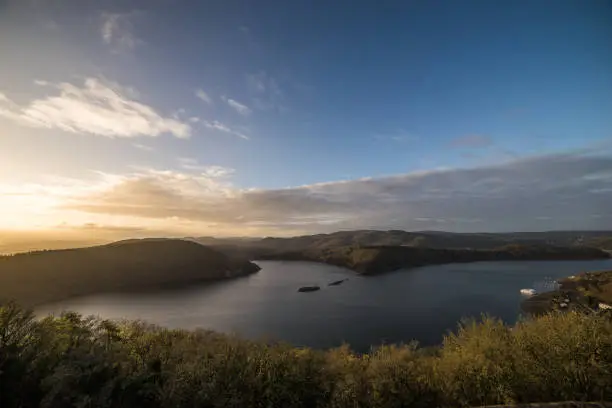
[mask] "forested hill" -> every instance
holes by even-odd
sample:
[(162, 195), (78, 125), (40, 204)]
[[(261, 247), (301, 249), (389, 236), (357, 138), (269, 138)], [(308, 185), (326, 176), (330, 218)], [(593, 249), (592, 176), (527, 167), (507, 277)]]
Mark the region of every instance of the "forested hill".
[(271, 253), (266, 255), (262, 255), (260, 259), (281, 260), (296, 260), (320, 262), (347, 268), (362, 274), (372, 275), (401, 269), (421, 266), (451, 263), (485, 261), (544, 260), (570, 260), (601, 259), (610, 258), (609, 253), (600, 249), (585, 247), (561, 247), (542, 245), (526, 245), (513, 244), (490, 250), (450, 249), (419, 248), (407, 246), (342, 247)]
[(511, 244), (529, 245), (543, 245), (564, 247), (573, 246), (593, 246), (602, 248), (601, 243), (612, 241), (612, 231), (554, 231), (532, 232), (492, 233), (455, 233), (440, 231), (424, 231), (416, 232), (397, 230), (382, 231), (378, 230), (355, 230), (353, 231), (340, 231), (328, 234), (317, 234), (283, 238), (279, 237), (255, 238), (246, 239), (242, 238), (221, 238), (201, 237), (188, 239), (213, 247), (230, 254), (241, 254), (248, 257), (252, 257), (275, 252), (318, 250), (329, 248), (364, 246), (406, 246), (422, 248), (449, 249), (494, 249)]
[(243, 259), (235, 259), (214, 250), (193, 242), (173, 239), (157, 239), (155, 240), (131, 240), (93, 247), (62, 250), (40, 251), (0, 257), (0, 299), (14, 299), (24, 304), (33, 305), (74, 296), (107, 291), (140, 289), (155, 286), (181, 284), (197, 281), (223, 279), (255, 272), (260, 269), (256, 265)]

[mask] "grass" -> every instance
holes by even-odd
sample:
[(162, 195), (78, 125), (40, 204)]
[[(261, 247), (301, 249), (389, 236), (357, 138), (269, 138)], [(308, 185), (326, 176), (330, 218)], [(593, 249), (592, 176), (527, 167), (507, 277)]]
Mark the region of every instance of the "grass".
[(381, 346), (366, 354), (356, 354), (346, 346), (326, 351), (292, 347), (286, 344), (255, 342), (207, 331), (168, 330), (138, 322), (114, 322), (85, 317), (72, 313), (36, 320), (31, 313), (11, 303), (0, 308), (0, 407), (23, 407), (313, 407), (389, 407), (478, 406), (494, 404), (572, 400), (612, 400), (612, 323), (609, 317), (574, 313), (552, 314), (521, 322), (512, 329), (494, 318), (463, 321), (455, 334), (447, 336), (439, 349), (419, 349), (416, 344)]

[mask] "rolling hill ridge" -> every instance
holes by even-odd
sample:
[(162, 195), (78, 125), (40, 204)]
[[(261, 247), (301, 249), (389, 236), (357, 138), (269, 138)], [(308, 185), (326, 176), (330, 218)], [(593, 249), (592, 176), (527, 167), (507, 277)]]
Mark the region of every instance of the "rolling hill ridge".
[(111, 244), (93, 247), (61, 250), (40, 251), (0, 257), (0, 299), (14, 299), (23, 304), (32, 305), (53, 301), (73, 296), (102, 292), (140, 289), (150, 287), (187, 284), (193, 282), (225, 279), (257, 272), (260, 267), (244, 259), (231, 257), (212, 249), (193, 242), (173, 239), (122, 240)]

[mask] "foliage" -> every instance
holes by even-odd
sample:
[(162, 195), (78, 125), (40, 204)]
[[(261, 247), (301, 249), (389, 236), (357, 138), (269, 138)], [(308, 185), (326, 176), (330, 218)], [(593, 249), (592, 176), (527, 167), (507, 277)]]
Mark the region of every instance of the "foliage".
[(594, 304), (589, 304), (590, 307), (594, 307), (598, 302), (612, 303), (612, 271), (593, 271), (595, 272), (582, 273), (577, 276), (560, 280), (562, 290), (576, 291), (583, 296), (591, 298)]
[(3, 408), (22, 407), (317, 407), (392, 407), (469, 406), (531, 401), (580, 400), (603, 400), (612, 398), (612, 327), (611, 319), (595, 315), (553, 314), (521, 322), (511, 329), (495, 319), (485, 317), (480, 321), (463, 321), (456, 334), (448, 335), (439, 349), (419, 349), (415, 344), (383, 346), (363, 355), (355, 354), (347, 347), (324, 351), (251, 341), (207, 331), (168, 330), (138, 322), (113, 322), (70, 313), (38, 320), (30, 313), (12, 303), (0, 308), (0, 404)]

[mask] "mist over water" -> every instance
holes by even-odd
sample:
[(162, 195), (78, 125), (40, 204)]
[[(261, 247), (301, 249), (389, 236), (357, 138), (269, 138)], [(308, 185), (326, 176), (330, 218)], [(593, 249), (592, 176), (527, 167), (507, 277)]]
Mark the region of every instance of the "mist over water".
[[(260, 261), (261, 271), (253, 275), (234, 280), (161, 291), (101, 295), (78, 298), (45, 306), (36, 311), (40, 314), (59, 313), (65, 309), (108, 318), (140, 319), (171, 328), (202, 328), (225, 332), (234, 332), (244, 337), (283, 340), (298, 345), (326, 348), (348, 343), (357, 351), (367, 351), (372, 344), (408, 342), (414, 339), (424, 346), (439, 344), (445, 333), (456, 328), (460, 318), (488, 313), (512, 324), (520, 314), (521, 289), (533, 287), (534, 282), (545, 282), (585, 271), (612, 269), (612, 260), (581, 261), (484, 262), (423, 267), (371, 277), (361, 277), (348, 270), (322, 264), (303, 262)], [(297, 288), (307, 285), (321, 285), (320, 292), (298, 293)], [(349, 280), (337, 286), (327, 286), (330, 282), (345, 278)]]

